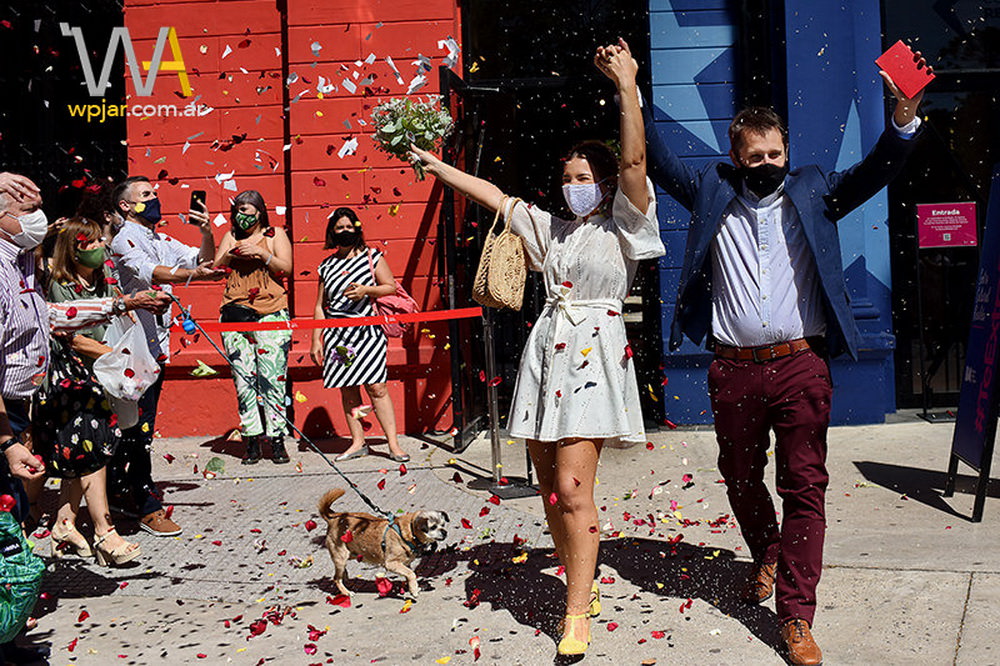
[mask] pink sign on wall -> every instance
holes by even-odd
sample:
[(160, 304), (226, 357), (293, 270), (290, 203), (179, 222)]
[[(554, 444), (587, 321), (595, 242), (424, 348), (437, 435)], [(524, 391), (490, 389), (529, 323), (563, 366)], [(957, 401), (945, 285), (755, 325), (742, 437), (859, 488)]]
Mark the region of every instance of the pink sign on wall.
[(961, 203), (917, 204), (918, 232), (919, 248), (977, 246), (977, 227), (976, 204), (972, 202), (959, 202)]

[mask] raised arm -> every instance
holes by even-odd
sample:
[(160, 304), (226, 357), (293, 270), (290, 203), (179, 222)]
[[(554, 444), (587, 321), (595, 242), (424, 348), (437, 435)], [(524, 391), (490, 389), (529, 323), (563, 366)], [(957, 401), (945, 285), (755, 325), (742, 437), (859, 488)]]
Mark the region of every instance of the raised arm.
[(595, 56), (595, 64), (599, 70), (615, 83), (620, 100), (620, 138), (622, 150), (620, 165), (619, 186), (625, 195), (640, 212), (645, 213), (649, 203), (646, 181), (646, 154), (643, 121), (636, 82), (637, 64), (624, 40), (620, 38), (618, 44), (607, 47), (599, 47)]
[(432, 153), (411, 145), (411, 158), (425, 165), (426, 171), (434, 176), (443, 183), (465, 197), (492, 211), (496, 211), (505, 195), (499, 188), (485, 180), (468, 174), (452, 166), (446, 164)]

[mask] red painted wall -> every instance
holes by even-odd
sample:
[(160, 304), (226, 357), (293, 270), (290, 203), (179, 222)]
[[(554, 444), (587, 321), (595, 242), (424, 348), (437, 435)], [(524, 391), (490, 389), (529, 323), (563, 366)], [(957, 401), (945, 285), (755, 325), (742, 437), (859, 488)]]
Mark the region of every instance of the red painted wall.
[[(356, 0), (350, 1), (288, 0), (289, 72), (299, 78), (290, 84), (290, 142), (283, 135), (281, 23), (275, 0), (181, 0), (174, 2), (127, 0), (124, 16), (139, 60), (149, 60), (160, 26), (175, 26), (194, 97), (182, 98), (179, 79), (173, 72), (160, 71), (152, 97), (137, 97), (129, 79), (129, 103), (175, 104), (181, 107), (195, 100), (214, 109), (204, 117), (128, 118), (129, 173), (147, 175), (158, 187), (167, 221), (164, 232), (195, 245), (200, 235), (180, 222), (177, 214), (187, 210), (191, 189), (207, 190), (211, 218), (228, 211), (231, 192), (216, 180), (217, 175), (231, 173), (238, 191), (256, 188), (265, 196), (273, 222), (287, 227), (293, 240), (295, 269), (288, 286), (297, 317), (311, 317), (316, 297), (316, 266), (328, 254), (322, 247), (327, 213), (343, 204), (359, 210), (368, 242), (382, 248), (394, 273), (425, 310), (439, 308), (437, 222), (440, 192), (430, 181), (415, 182), (411, 168), (376, 151), (367, 125), (371, 107), (388, 97), (405, 94), (419, 53), (431, 58), (434, 68), (419, 95), (437, 93), (437, 67), (447, 52), (436, 44), (450, 35), (460, 42), (459, 8), (456, 0)], [(451, 427), (447, 325), (430, 323), (401, 340), (389, 340), (389, 383), (401, 431), (412, 432)], [(174, 333), (173, 354), (156, 427), (163, 436), (221, 434), (239, 424), (231, 379), (198, 380), (189, 375), (198, 360), (220, 369), (224, 363), (206, 341)], [(325, 389), (308, 356), (309, 333), (295, 333), (290, 363), (297, 425), (322, 436), (324, 430), (346, 433), (338, 391)], [(183, 302), (192, 304), (195, 318), (215, 320), (223, 284), (206, 282), (177, 290)], [(339, 158), (336, 151), (352, 136), (360, 141), (356, 155)], [(374, 82), (351, 93), (342, 85), (345, 78), (357, 84), (372, 75)], [(338, 87), (325, 95), (316, 93), (319, 76)], [(290, 165), (292, 201), (285, 201), (284, 176)], [(401, 86), (385, 60), (390, 55), (404, 79)], [(216, 227), (217, 240), (228, 226)], [(275, 207), (285, 207), (285, 215), (275, 214)], [(379, 432), (374, 418), (370, 434)], [(168, 46), (163, 60), (173, 59)]]

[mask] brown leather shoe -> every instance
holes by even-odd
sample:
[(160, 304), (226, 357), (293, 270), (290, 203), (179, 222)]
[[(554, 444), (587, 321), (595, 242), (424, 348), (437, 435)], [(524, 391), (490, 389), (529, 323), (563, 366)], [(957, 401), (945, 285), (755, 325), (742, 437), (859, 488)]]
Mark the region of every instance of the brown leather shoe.
[(822, 666), (822, 654), (811, 635), (809, 623), (801, 619), (791, 619), (781, 627), (781, 637), (783, 641), (788, 662), (794, 666)]
[(167, 517), (164, 508), (160, 510), (147, 514), (140, 520), (140, 528), (155, 536), (167, 537), (181, 534), (183, 528)]
[(749, 581), (743, 593), (743, 599), (746, 603), (753, 604), (757, 604), (762, 603), (773, 596), (776, 571), (776, 563), (765, 563), (758, 566), (757, 570)]

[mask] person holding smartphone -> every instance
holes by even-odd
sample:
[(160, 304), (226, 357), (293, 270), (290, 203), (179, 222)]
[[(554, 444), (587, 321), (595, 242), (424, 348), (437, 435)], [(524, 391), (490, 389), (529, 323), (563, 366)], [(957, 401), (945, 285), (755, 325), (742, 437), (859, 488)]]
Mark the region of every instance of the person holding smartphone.
[[(210, 267), (215, 255), (215, 243), (205, 203), (189, 211), (190, 222), (198, 226), (202, 235), (201, 247), (190, 247), (156, 230), (162, 217), (159, 197), (148, 179), (142, 175), (128, 178), (116, 186), (112, 194), (113, 205), (125, 221), (111, 243), (111, 256), (118, 270), (122, 289), (127, 293), (160, 285), (163, 291), (171, 293), (172, 284), (221, 279), (226, 273)], [(109, 465), (109, 495), (115, 507), (127, 513), (131, 509), (141, 518), (140, 527), (155, 536), (173, 536), (181, 533), (181, 528), (165, 514), (161, 501), (162, 496), (152, 480), (151, 451), (158, 402), (164, 373), (160, 372), (158, 381), (146, 391), (138, 403), (140, 418), (135, 426), (124, 431), (122, 439)], [(169, 331), (172, 314), (170, 308), (158, 317), (145, 312), (138, 314), (151, 352), (162, 364), (169, 360)]]
[[(221, 322), (262, 322), (287, 321), (289, 317), (287, 292), (282, 279), (292, 272), (292, 247), (284, 228), (270, 226), (266, 205), (261, 194), (253, 189), (239, 193), (233, 200), (230, 211), (231, 229), (222, 237), (213, 266), (229, 268), (220, 314)], [(287, 361), (291, 342), (291, 330), (248, 331), (226, 331), (221, 334), (227, 354), (234, 368), (233, 377), (236, 389), (243, 441), (246, 446), (242, 464), (256, 464), (262, 458), (262, 447), (270, 447), (272, 461), (277, 464), (289, 463), (284, 441), (288, 431), (285, 409)]]

